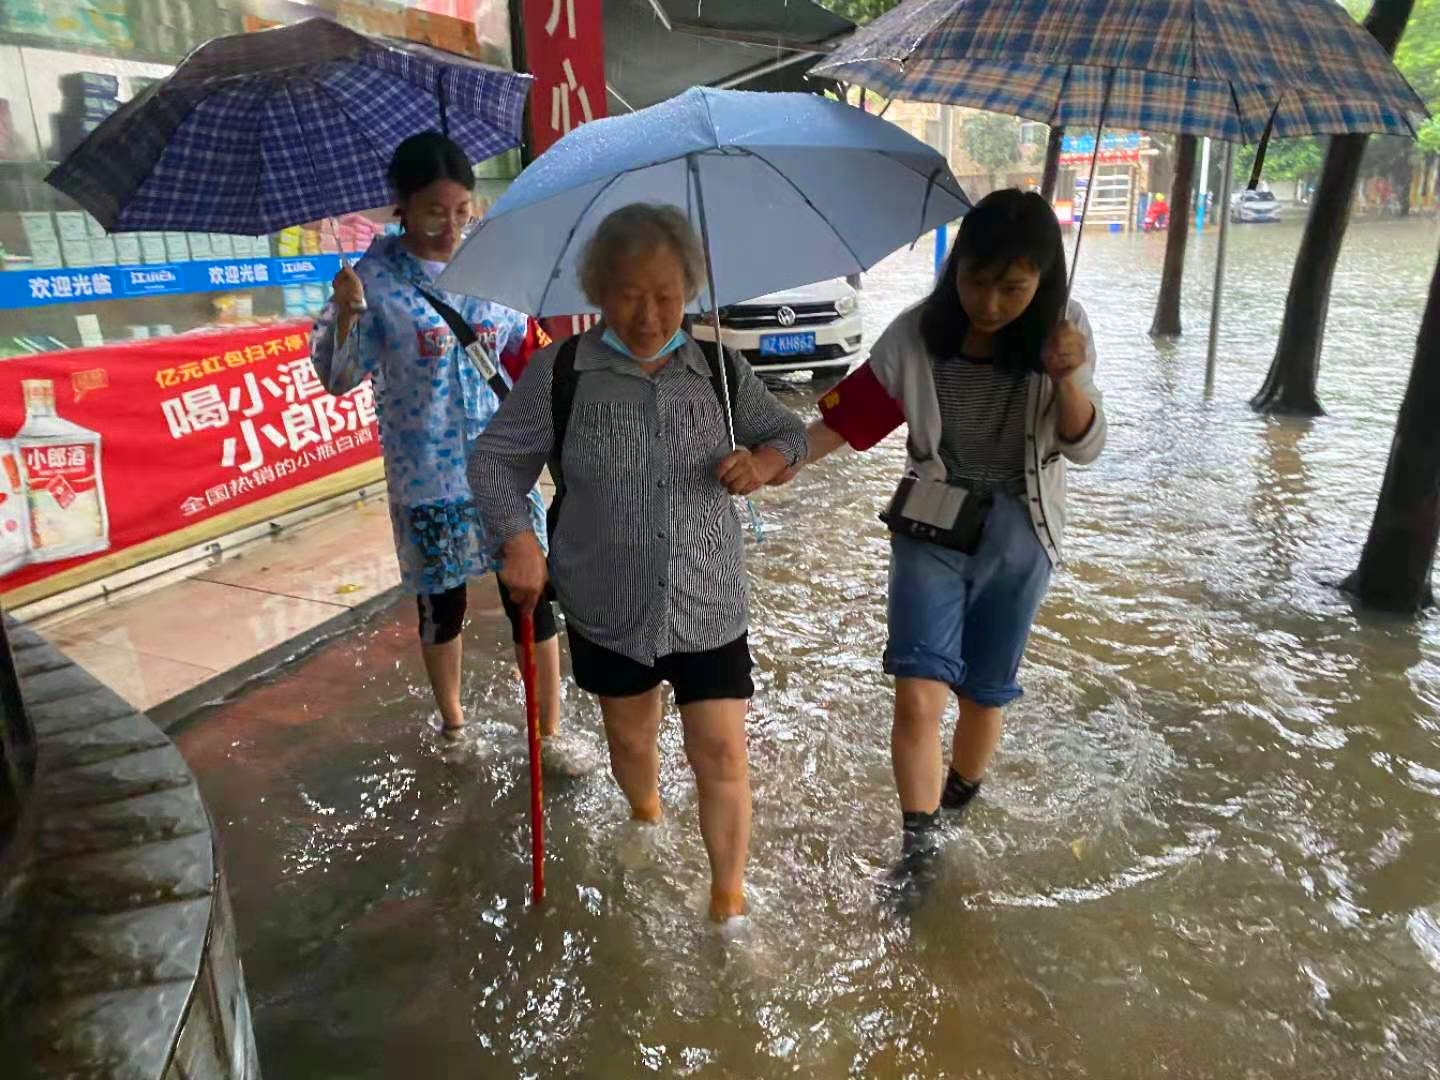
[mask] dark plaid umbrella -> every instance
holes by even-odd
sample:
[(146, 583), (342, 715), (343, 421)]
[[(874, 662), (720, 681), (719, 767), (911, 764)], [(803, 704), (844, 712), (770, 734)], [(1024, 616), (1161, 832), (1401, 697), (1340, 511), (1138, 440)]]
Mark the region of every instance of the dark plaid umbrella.
[(864, 86), (885, 97), (963, 105), (1069, 128), (1108, 126), (1212, 137), (1228, 143), (1255, 143), (1271, 128), (1275, 137), (1376, 133), (1414, 137), (1426, 108), (1378, 43), (1333, 0), (909, 0), (863, 29), (812, 70), (818, 76)]
[[(1374, 133), (1415, 137), (1427, 109), (1375, 39), (1334, 0), (906, 0), (855, 35), (811, 71), (818, 77), (859, 85), (889, 98), (937, 102), (1023, 117), (1061, 128), (1115, 127), (1212, 137), (1226, 143), (1207, 382), (1213, 379), (1222, 292), (1234, 144), (1259, 143), (1250, 186), (1258, 184), (1269, 138)], [(1092, 191), (1101, 142), (1097, 133), (1086, 192)]]
[(519, 145), (529, 76), (496, 69), (461, 56), (407, 42), (365, 35), (318, 17), (283, 28), (219, 38), (200, 46), (168, 77), (123, 106), (48, 176), (48, 182), (74, 199), (111, 231), (170, 230), (262, 235), (294, 224), (385, 205), (392, 201), (385, 173), (395, 149), (406, 137), (428, 130), (444, 129), (477, 162)]

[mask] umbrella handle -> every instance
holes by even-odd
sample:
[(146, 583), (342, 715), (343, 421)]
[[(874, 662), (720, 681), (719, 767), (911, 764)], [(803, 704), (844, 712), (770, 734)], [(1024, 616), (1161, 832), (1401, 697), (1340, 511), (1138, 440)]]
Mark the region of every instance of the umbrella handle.
[[(340, 232), (338, 223), (333, 216), (328, 219), (336, 242), (337, 250), (341, 264), (344, 269), (352, 269), (352, 265), (347, 255), (344, 251), (340, 239)], [(351, 311), (357, 313), (363, 313), (368, 310), (368, 304), (363, 297), (358, 301), (352, 302), (350, 306)]]
[(532, 902), (537, 905), (544, 903), (544, 847), (543, 792), (539, 722), (540, 718), (540, 706), (536, 689), (537, 673), (534, 617), (530, 612), (521, 617), (521, 671), (525, 695), (529, 751), (530, 783), (530, 806), (532, 853)]

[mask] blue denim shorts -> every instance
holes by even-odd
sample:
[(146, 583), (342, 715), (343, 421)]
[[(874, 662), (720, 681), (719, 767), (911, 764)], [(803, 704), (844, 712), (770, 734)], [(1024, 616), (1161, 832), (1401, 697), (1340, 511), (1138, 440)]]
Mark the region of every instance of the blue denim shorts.
[(1004, 707), (1022, 694), (1016, 676), (1035, 615), (1048, 587), (1052, 565), (1035, 534), (1025, 506), (1014, 496), (997, 491), (978, 551), (973, 555), (893, 535), (888, 618), (889, 636), (883, 670), (895, 678), (915, 678), (943, 682), (959, 696), (983, 706)]

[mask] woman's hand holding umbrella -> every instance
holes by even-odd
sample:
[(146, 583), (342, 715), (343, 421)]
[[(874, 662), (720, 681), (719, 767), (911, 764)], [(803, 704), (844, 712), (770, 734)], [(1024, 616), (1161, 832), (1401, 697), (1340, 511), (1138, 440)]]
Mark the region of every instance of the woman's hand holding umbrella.
[(779, 452), (769, 447), (762, 447), (752, 452), (747, 449), (738, 449), (728, 455), (720, 464), (717, 471), (718, 478), (731, 494), (739, 496), (748, 496), (766, 485), (786, 470), (789, 464)]
[(353, 268), (346, 261), (332, 282), (332, 296), (338, 313), (337, 326), (337, 344), (343, 344), (360, 316), (367, 309), (363, 283)]
[(1084, 363), (1087, 355), (1087, 338), (1074, 324), (1067, 321), (1060, 324), (1045, 347), (1043, 356), (1047, 374), (1058, 385), (1070, 378)]
[(1072, 442), (1081, 439), (1089, 429), (1095, 416), (1095, 405), (1072, 378), (1085, 362), (1088, 354), (1088, 340), (1085, 334), (1070, 321), (1061, 323), (1045, 346), (1043, 360), (1047, 373), (1056, 386), (1060, 417), (1058, 429), (1062, 438)]

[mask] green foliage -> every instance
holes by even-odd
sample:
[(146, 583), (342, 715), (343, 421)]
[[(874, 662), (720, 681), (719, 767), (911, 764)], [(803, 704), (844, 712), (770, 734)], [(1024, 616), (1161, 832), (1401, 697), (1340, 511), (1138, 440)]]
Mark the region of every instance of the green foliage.
[[(1323, 163), (1325, 140), (1317, 138), (1273, 140), (1267, 148), (1264, 176), (1267, 180), (1278, 181), (1309, 180), (1318, 177)], [(1248, 181), (1257, 148), (1251, 145), (1237, 148), (1235, 172), (1237, 185)]]
[(1426, 124), (1422, 126), (1419, 132), (1419, 145), (1422, 151), (1431, 155), (1440, 155), (1440, 118), (1431, 118)]
[(992, 176), (1019, 162), (1019, 121), (1015, 118), (992, 113), (977, 113), (966, 117), (961, 128), (962, 145), (967, 156)]
[(822, 6), (860, 25), (868, 23), (897, 5), (901, 0), (817, 0)]
[(1416, 0), (1409, 23), (1397, 51), (1396, 64), (1433, 113), (1440, 112), (1440, 0)]

